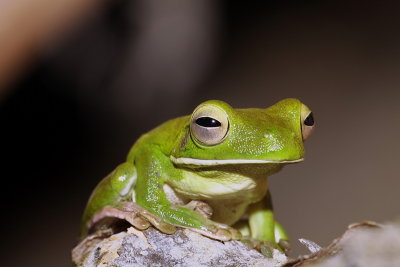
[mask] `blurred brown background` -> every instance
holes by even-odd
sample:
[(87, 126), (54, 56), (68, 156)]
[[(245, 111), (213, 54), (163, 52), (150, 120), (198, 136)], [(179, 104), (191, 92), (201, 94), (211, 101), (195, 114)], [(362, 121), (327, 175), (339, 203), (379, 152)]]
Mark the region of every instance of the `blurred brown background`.
[[(35, 12), (41, 8), (23, 7), (22, 0), (19, 7), (1, 3), (0, 20), (10, 22), (1, 24), (0, 75), (1, 170), (3, 211), (2, 220), (2, 265), (7, 266), (70, 266), (70, 249), (76, 244), (81, 213), (91, 191), (98, 181), (124, 159), (130, 147), (138, 136), (170, 118), (190, 113), (197, 104), (206, 99), (222, 99), (237, 107), (266, 107), (286, 97), (297, 97), (313, 109), (317, 123), (317, 129), (306, 145), (307, 155), (304, 163), (287, 167), (270, 179), (277, 217), (287, 229), (293, 241), (293, 256), (306, 251), (295, 240), (302, 237), (324, 245), (343, 232), (349, 223), (366, 220), (382, 222), (396, 218), (400, 213), (400, 181), (398, 171), (400, 155), (400, 91), (400, 26), (399, 5), (386, 1), (371, 3), (352, 1), (238, 1), (154, 0), (80, 1), (86, 4), (51, 7), (51, 1), (36, 0), (47, 12)], [(44, 19), (43, 14), (53, 14)]]

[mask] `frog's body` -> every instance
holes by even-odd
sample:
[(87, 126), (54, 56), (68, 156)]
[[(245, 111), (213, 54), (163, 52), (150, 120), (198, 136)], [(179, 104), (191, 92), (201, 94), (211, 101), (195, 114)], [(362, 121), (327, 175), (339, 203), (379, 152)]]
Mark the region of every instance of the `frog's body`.
[[(226, 225), (231, 226), (238, 222), (244, 215), (248, 215), (249, 227), (252, 238), (275, 242), (276, 229), (285, 238), (284, 230), (276, 228), (269, 196), (267, 177), (281, 169), (286, 163), (302, 161), (304, 152), (303, 141), (313, 125), (311, 111), (297, 99), (286, 99), (267, 109), (235, 109), (221, 101), (207, 101), (198, 106), (191, 116), (186, 116), (168, 121), (141, 137), (132, 148), (125, 163), (119, 166), (97, 186), (90, 199), (83, 218), (83, 233), (87, 232), (94, 214), (100, 212), (105, 206), (120, 207), (119, 203), (126, 201), (136, 203), (164, 221), (174, 225), (190, 228), (217, 239), (228, 240), (234, 236), (235, 231)], [(208, 219), (189, 208), (191, 201), (202, 201), (212, 208), (212, 217)], [(304, 124), (307, 119), (310, 125)]]

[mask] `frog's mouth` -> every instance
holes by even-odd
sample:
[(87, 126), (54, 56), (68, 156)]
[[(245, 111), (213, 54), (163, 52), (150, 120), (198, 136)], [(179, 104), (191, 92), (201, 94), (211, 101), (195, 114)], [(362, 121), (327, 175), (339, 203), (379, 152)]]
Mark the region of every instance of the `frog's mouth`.
[(301, 158), (293, 160), (269, 160), (247, 159), (219, 159), (221, 160), (215, 159), (207, 160), (203, 159), (185, 158), (176, 158), (172, 156), (170, 156), (170, 157), (174, 164), (181, 165), (185, 165), (208, 166), (226, 165), (237, 164), (287, 164), (300, 162), (304, 160), (304, 158)]

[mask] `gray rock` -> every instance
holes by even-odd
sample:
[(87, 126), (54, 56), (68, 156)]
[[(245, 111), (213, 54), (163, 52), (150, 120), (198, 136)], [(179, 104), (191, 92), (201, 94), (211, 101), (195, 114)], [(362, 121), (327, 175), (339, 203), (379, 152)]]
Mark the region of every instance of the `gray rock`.
[(302, 266), (313, 267), (342, 267), (340, 266), (362, 267), (366, 266), (371, 267), (385, 267), (400, 266), (400, 225), (391, 223), (384, 225), (371, 222), (364, 222), (350, 225), (343, 235), (332, 242), (329, 246), (309, 255), (302, 256), (295, 260), (287, 262), (284, 267), (298, 267)]
[(397, 225), (388, 225), (381, 228), (367, 228), (357, 229), (340, 241), (337, 245), (340, 249), (336, 254), (309, 266), (321, 267), (350, 266), (359, 267), (357, 266), (384, 267), (400, 266), (400, 227)]
[(205, 237), (186, 229), (178, 229), (174, 235), (166, 235), (152, 228), (144, 231), (138, 231), (133, 228), (129, 228), (127, 232), (123, 232), (104, 238), (91, 238), (83, 240), (73, 251), (73, 261), (78, 266), (114, 266), (118, 267), (123, 266), (128, 267), (135, 266), (177, 266), (181, 267), (188, 266), (192, 267), (201, 266), (273, 266), (280, 266), (287, 261), (286, 256), (277, 250), (273, 250), (273, 258), (267, 258), (257, 251), (248, 247), (244, 244), (238, 241), (221, 242)]

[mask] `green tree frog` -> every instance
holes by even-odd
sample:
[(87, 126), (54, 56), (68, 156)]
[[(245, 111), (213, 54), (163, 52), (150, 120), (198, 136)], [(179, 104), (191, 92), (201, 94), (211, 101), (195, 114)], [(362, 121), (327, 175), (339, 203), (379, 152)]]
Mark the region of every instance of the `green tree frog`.
[(167, 121), (138, 139), (131, 149), (125, 162), (120, 165), (97, 185), (89, 200), (83, 216), (82, 229), (83, 236), (91, 232), (112, 217), (126, 220), (138, 229), (145, 229), (151, 225), (166, 233), (173, 233), (176, 226), (187, 228), (212, 238), (223, 241), (241, 238), (241, 233), (248, 234), (255, 240), (271, 242), (276, 245), (279, 240), (287, 238), (285, 231), (275, 220), (272, 208), (267, 177), (278, 171), (286, 164), (303, 161), (304, 149), (303, 142), (307, 139), (314, 127), (314, 120), (311, 110), (297, 99), (285, 99), (270, 107), (263, 109), (235, 109), (225, 102), (214, 100), (207, 101), (196, 107), (192, 114)]

